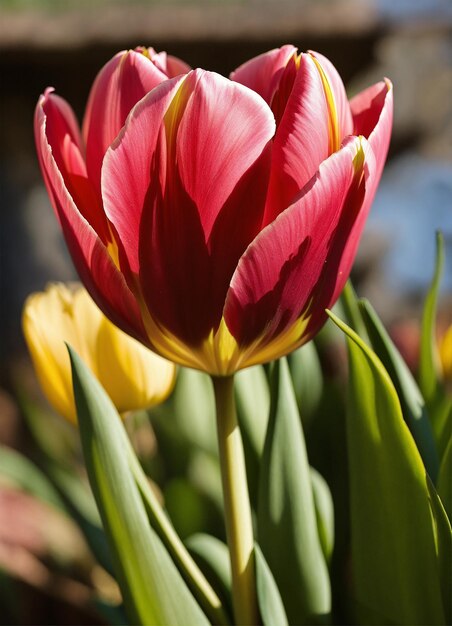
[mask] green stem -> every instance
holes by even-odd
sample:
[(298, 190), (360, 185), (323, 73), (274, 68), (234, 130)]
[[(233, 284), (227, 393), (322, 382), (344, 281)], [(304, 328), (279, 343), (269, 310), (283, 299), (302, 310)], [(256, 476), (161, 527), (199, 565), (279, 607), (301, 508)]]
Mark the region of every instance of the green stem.
[(257, 608), (254, 566), (254, 543), (251, 512), (247, 483), (243, 445), (237, 419), (234, 395), (234, 376), (225, 377), (212, 377), (215, 393), (220, 464), (222, 477), (226, 531), (231, 563), (233, 602), (236, 624), (257, 625)]
[(204, 611), (215, 626), (224, 626), (230, 623), (222, 603), (180, 539), (170, 521), (159, 503), (135, 454), (130, 447), (129, 452), (129, 461), (131, 469), (145, 505), (152, 526), (163, 542)]

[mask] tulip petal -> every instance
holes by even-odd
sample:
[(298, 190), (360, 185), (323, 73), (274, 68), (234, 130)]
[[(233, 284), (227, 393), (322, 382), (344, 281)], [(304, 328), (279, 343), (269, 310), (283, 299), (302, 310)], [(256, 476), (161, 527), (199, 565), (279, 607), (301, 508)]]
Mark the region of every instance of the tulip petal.
[(65, 185), (74, 202), (78, 207), (83, 216), (90, 224), (103, 241), (107, 242), (110, 236), (106, 219), (90, 181), (87, 176), (86, 169), (83, 157), (80, 133), (74, 113), (68, 103), (62, 98), (56, 95), (52, 89), (47, 89), (40, 101), (40, 107), (46, 119), (45, 126), (45, 134), (57, 166), (64, 180)]
[[(247, 346), (261, 338), (264, 346), (290, 328), (301, 316), (311, 315), (310, 308), (313, 293), (327, 264), (336, 265), (331, 273), (333, 277), (338, 262), (336, 251), (339, 242), (346, 241), (361, 206), (362, 191), (358, 189), (362, 166), (360, 139), (354, 138), (347, 141), (341, 150), (322, 163), (317, 173), (302, 192), (299, 199), (260, 233), (250, 245), (240, 261), (232, 280), (225, 304), (224, 315), (227, 326), (240, 345)], [(294, 347), (294, 338), (290, 338), (292, 343), (284, 348), (286, 352)], [(323, 285), (329, 292), (334, 291), (334, 285)]]
[(296, 195), (308, 182), (318, 169), (320, 165), (329, 155), (329, 111), (321, 76), (312, 57), (308, 54), (302, 54), (298, 71), (280, 123), (277, 130), (274, 142), (272, 172), (265, 216), (265, 224), (271, 223), (279, 213), (293, 202)]
[[(157, 176), (152, 176), (142, 217), (139, 237), (140, 269), (139, 279), (145, 301), (150, 314), (161, 326), (190, 346), (197, 346), (208, 333), (213, 324), (212, 311), (209, 303), (210, 271), (209, 256), (202, 227), (196, 206), (184, 188), (176, 170), (169, 184), (171, 188), (170, 194), (165, 193)], [(166, 151), (164, 134), (155, 152), (157, 158)]]
[[(339, 144), (341, 144), (344, 138), (349, 135), (353, 134), (354, 127), (350, 106), (342, 79), (334, 66), (325, 56), (317, 52), (309, 51), (310, 54), (319, 62), (324, 73), (327, 79), (333, 96), (335, 111), (334, 115), (337, 121), (338, 127)], [(355, 134), (363, 134), (361, 133), (354, 133)]]
[(218, 214), (243, 175), (255, 162), (275, 132), (275, 122), (270, 109), (256, 93), (215, 73), (197, 70), (188, 75), (186, 83), (192, 90), (178, 128), (176, 152), (178, 166), (183, 186), (198, 208), (206, 239), (209, 237)]
[(260, 55), (246, 62), (240, 66), (230, 74), (230, 79), (248, 87), (257, 93), (270, 105), (274, 94), (278, 86), (279, 81), (290, 58), (297, 53), (297, 49), (291, 45), (286, 45), (282, 47), (274, 49)]
[[(70, 301), (71, 295), (68, 289), (63, 285), (52, 285), (46, 293), (34, 293), (29, 296), (24, 307), (22, 320), (23, 330), (38, 378), (42, 388), (50, 404), (55, 407), (56, 411), (71, 421), (76, 423), (76, 414), (72, 390), (70, 364), (63, 338), (74, 345), (78, 345), (78, 337), (70, 314), (65, 314), (65, 302)], [(92, 362), (88, 361), (89, 367)]]
[[(198, 345), (220, 321), (226, 292), (238, 259), (260, 229), (269, 174), (270, 142), (275, 126), (271, 111), (260, 97), (248, 89), (215, 74), (196, 69), (184, 78), (171, 79), (155, 89), (138, 104), (129, 118), (123, 131), (105, 157), (102, 182), (106, 211), (123, 243), (131, 273), (139, 276), (149, 313), (157, 323), (190, 345)], [(228, 237), (235, 237), (232, 245)]]
[(101, 165), (106, 151), (117, 136), (133, 106), (148, 92), (167, 78), (166, 74), (157, 68), (151, 60), (143, 53), (130, 50), (118, 53), (102, 68), (95, 80), (90, 93), (83, 123), (83, 135), (86, 145), (86, 158), (88, 174), (96, 189), (100, 192)]
[(147, 49), (151, 60), (159, 70), (163, 72), (168, 78), (172, 78), (187, 73), (192, 69), (189, 65), (177, 57), (169, 55), (165, 52), (157, 53), (152, 47)]
[(44, 179), (53, 207), (61, 225), (72, 258), (81, 279), (97, 304), (112, 321), (126, 332), (146, 343), (146, 335), (136, 302), (126, 284), (124, 278), (113, 262), (103, 242), (90, 224), (78, 209), (66, 186), (65, 181), (56, 161), (46, 133), (46, 113), (44, 109), (46, 98), (45, 94), (39, 100), (35, 114), (35, 135), (38, 155)]
[[(388, 82), (379, 83), (359, 94), (350, 102), (354, 118), (356, 132), (367, 138), (371, 151), (367, 151), (366, 158), (368, 173), (368, 179), (366, 185), (366, 193), (362, 208), (354, 226), (344, 251), (339, 269), (340, 276), (347, 277), (350, 273), (357, 250), (362, 232), (374, 198), (382, 173), (388, 151), (392, 127), (393, 111), (393, 100), (392, 85)], [(346, 277), (343, 281), (339, 281), (334, 298), (338, 296), (346, 281)]]
[(223, 206), (215, 223), (208, 241), (211, 270), (210, 291), (209, 300), (211, 309), (214, 313), (213, 322), (213, 327), (217, 329), (222, 316), (226, 295), (229, 288), (231, 278), (241, 257), (249, 244), (260, 231), (266, 199), (271, 162), (271, 143), (269, 143), (255, 163), (243, 176)]
[(392, 85), (389, 80), (378, 82), (358, 94), (351, 100), (350, 104), (354, 122), (355, 134), (364, 136), (369, 142), (375, 155), (377, 163), (377, 168), (375, 178), (375, 187), (378, 185), (384, 165), (388, 151), (392, 127), (393, 117), (393, 92)]
[(125, 260), (134, 276), (139, 274), (139, 235), (143, 209), (145, 205), (149, 187), (152, 179), (155, 186), (159, 180), (163, 185), (166, 174), (166, 160), (162, 159), (162, 163), (155, 163), (155, 152), (165, 115), (184, 78), (170, 79), (159, 85), (136, 105), (119, 135), (105, 155), (102, 171), (102, 193), (105, 211), (116, 231), (124, 249)]

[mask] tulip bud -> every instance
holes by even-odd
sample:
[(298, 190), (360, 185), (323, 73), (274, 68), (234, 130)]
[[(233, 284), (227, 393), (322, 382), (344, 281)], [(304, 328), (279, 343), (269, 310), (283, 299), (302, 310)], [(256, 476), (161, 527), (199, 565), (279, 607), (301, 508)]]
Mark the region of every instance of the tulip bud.
[(120, 413), (149, 407), (165, 400), (173, 388), (175, 377), (175, 365), (156, 355), (112, 324), (97, 307), (85, 289), (77, 285), (52, 284), (43, 292), (35, 293), (29, 296), (24, 306), (22, 322), (25, 337), (40, 384), (47, 399), (56, 411), (72, 422), (76, 422), (76, 413), (69, 356), (65, 344), (71, 345), (90, 368), (105, 389)]

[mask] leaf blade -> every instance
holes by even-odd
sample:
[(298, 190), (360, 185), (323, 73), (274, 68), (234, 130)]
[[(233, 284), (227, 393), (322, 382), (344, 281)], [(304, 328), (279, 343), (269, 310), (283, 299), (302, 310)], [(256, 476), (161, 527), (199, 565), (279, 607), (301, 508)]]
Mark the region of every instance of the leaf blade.
[(331, 610), (331, 595), (329, 577), (319, 538), (309, 467), (303, 433), (288, 365), (285, 358), (275, 363), (272, 375), (272, 403), (261, 468), (258, 510), (258, 542), (279, 588), (289, 623), (317, 623), (326, 620)]
[(208, 621), (194, 600), (156, 534), (149, 525), (143, 503), (123, 450), (127, 444), (125, 431), (119, 416), (101, 386), (74, 351), (68, 346), (71, 363), (74, 389), (83, 451), (90, 481), (108, 539), (118, 580), (123, 596), (125, 606), (131, 622), (141, 624), (156, 624), (169, 623), (182, 626), (189, 620), (195, 623), (206, 625)]
[(353, 576), (358, 619), (371, 623), (423, 624), (427, 623), (444, 624), (445, 620), (433, 526), (427, 475), (418, 451), (402, 415), (396, 392), (386, 371), (376, 356), (355, 333), (330, 312), (330, 318), (346, 333), (349, 352), (350, 377), (349, 382), (349, 409), (347, 413), (347, 434), (349, 455)]

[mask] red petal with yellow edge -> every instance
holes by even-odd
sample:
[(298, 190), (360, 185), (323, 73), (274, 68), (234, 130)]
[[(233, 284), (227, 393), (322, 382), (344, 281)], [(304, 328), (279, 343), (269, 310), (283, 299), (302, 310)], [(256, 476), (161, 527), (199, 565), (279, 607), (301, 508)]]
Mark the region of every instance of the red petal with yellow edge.
[(133, 106), (152, 89), (167, 78), (166, 74), (159, 70), (146, 55), (136, 51), (130, 50), (118, 53), (101, 69), (94, 82), (89, 97), (83, 123), (83, 134), (86, 144), (86, 157), (88, 173), (97, 191), (100, 192), (101, 165), (106, 151), (118, 134)]
[[(355, 138), (349, 140), (342, 149), (322, 163), (317, 173), (304, 188), (299, 199), (261, 232), (250, 245), (241, 259), (231, 282), (224, 311), (225, 321), (231, 333), (241, 345), (245, 346), (263, 337), (266, 343), (289, 328), (294, 322), (310, 309), (311, 296), (322, 274), (325, 264), (331, 262), (330, 254), (336, 255), (337, 242), (348, 239), (353, 222), (349, 217), (345, 220), (344, 211), (355, 218), (361, 207), (347, 203), (355, 176), (354, 159), (360, 148), (360, 141)], [(334, 292), (334, 284), (325, 286)]]
[(274, 142), (272, 170), (264, 224), (270, 224), (280, 212), (288, 207), (302, 188), (306, 185), (318, 169), (320, 165), (329, 155), (329, 111), (321, 77), (313, 59), (307, 54), (302, 54), (300, 61), (300, 65), (280, 123), (277, 130)]
[[(52, 89), (47, 89), (37, 105), (35, 120), (40, 116), (45, 116), (44, 130), (47, 142), (50, 148), (57, 167), (63, 178), (66, 189), (80, 212), (93, 228), (104, 243), (108, 242), (110, 236), (107, 221), (101, 205), (100, 200), (87, 176), (81, 143), (80, 132), (74, 115), (70, 106), (65, 100), (53, 93)], [(35, 142), (39, 145), (37, 136)]]
[(271, 50), (256, 57), (246, 62), (240, 66), (230, 74), (230, 79), (248, 87), (263, 97), (266, 102), (270, 105), (274, 94), (278, 87), (279, 81), (290, 58), (297, 54), (297, 49), (291, 45), (285, 45), (283, 47)]
[(67, 188), (62, 174), (55, 159), (46, 134), (46, 116), (43, 105), (47, 96), (42, 96), (37, 106), (35, 114), (35, 136), (38, 155), (45, 183), (55, 211), (60, 222), (72, 258), (81, 279), (97, 304), (112, 321), (126, 332), (146, 343), (147, 339), (136, 302), (128, 288), (123, 277), (114, 264), (100, 238), (76, 206)]

